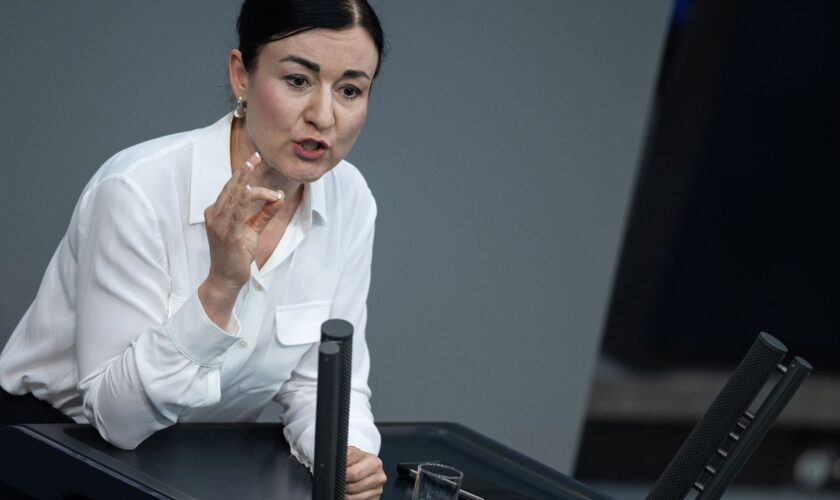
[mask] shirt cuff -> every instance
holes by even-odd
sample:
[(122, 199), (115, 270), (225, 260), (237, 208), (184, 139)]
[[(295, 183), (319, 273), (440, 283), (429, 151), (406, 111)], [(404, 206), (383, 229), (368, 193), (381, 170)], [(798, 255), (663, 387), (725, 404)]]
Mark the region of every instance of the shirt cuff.
[(306, 450), (299, 450), (295, 445), (295, 441), (289, 428), (290, 427), (284, 427), (284, 436), (289, 445), (290, 451), (293, 457), (310, 471), (314, 476), (314, 447), (315, 435), (314, 428), (310, 428), (304, 431), (298, 442), (312, 444), (310, 449), (308, 445)]
[(351, 430), (348, 435), (348, 447), (354, 447), (360, 450), (377, 456), (379, 451), (379, 446), (374, 444), (364, 432)]
[(183, 355), (199, 365), (210, 367), (215, 367), (221, 365), (225, 352), (237, 341), (240, 328), (239, 320), (233, 313), (230, 325), (235, 334), (227, 333), (210, 320), (202, 306), (196, 291), (171, 318), (167, 330), (170, 338), (175, 346)]

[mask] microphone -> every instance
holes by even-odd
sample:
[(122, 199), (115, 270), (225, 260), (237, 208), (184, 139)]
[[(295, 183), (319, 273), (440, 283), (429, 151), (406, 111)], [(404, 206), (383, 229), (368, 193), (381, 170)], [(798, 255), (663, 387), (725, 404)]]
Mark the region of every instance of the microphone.
[[(353, 327), (351, 323), (340, 319), (329, 319), (322, 324), (321, 347), (319, 353), (318, 393), (316, 404), (315, 488), (313, 492), (313, 500), (343, 500), (345, 496), (351, 379), (352, 375), (352, 347)], [(324, 374), (322, 379), (322, 364), (324, 368)]]
[[(337, 497), (336, 484), (336, 469), (338, 445), (338, 420), (336, 416), (339, 410), (340, 346), (334, 342), (322, 342), (319, 348), (318, 377), (318, 386), (316, 404), (316, 422), (313, 500), (332, 500)], [(344, 488), (342, 483), (341, 494), (344, 497)]]
[(647, 500), (666, 500), (684, 498), (701, 472), (741, 416), (749, 407), (787, 352), (787, 348), (779, 341), (767, 333), (761, 332), (729, 380), (692, 431), (647, 496)]

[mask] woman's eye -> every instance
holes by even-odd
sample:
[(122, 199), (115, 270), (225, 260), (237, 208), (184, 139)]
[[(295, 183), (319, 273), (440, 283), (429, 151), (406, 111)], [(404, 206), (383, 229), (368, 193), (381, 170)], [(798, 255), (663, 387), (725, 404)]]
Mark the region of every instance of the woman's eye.
[(341, 93), (344, 98), (352, 100), (358, 97), (362, 94), (361, 90), (354, 86), (348, 86), (341, 87)]
[(286, 77), (286, 80), (289, 85), (295, 88), (305, 88), (308, 84), (308, 80), (306, 77), (299, 75), (293, 75)]

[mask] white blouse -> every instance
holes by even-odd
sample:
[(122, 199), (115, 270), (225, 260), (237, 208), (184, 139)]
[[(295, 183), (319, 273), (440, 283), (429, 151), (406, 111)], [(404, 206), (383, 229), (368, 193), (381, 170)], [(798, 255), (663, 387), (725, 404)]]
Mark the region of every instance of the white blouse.
[(203, 211), (212, 204), (231, 175), (229, 141), (232, 118), (230, 114), (209, 127), (152, 140), (120, 152), (105, 163), (86, 186), (73, 213), (70, 225), (47, 269), (37, 295), (0, 356), (0, 385), (11, 394), (33, 393), (79, 422), (91, 422), (105, 439), (120, 448), (133, 449), (152, 433), (178, 422), (253, 422), (273, 398), (281, 405), (286, 437), (297, 460), (310, 467), (313, 459), (318, 347), (321, 323), (328, 318), (343, 318), (355, 325), (349, 444), (376, 455), (381, 441), (369, 406), (369, 352), (364, 338), (376, 205), (364, 179), (354, 166), (344, 161), (317, 181), (305, 186), (303, 199), (277, 247), (261, 270), (252, 265), (250, 282), (241, 289), (227, 333), (208, 320), (196, 292), (208, 274), (210, 261)]

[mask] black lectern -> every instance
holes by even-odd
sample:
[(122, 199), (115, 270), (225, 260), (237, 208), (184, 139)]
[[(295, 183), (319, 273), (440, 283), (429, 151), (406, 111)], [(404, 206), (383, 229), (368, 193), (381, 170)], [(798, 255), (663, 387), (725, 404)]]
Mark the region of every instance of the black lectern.
[[(256, 498), (310, 499), (313, 490), (312, 475), (291, 456), (280, 424), (179, 424), (154, 434), (133, 451), (120, 450), (103, 441), (93, 426), (74, 424), (41, 424), (0, 427), (0, 480), (37, 498), (60, 499), (207, 499)], [(378, 423), (382, 438), (381, 457), (388, 477), (382, 499), (409, 500), (413, 484), (396, 473), (397, 463), (404, 461), (444, 461), (459, 467), (466, 476), (487, 479), (511, 492), (537, 500), (605, 500), (609, 497), (553, 469), (463, 426), (449, 423)], [(494, 495), (492, 491), (479, 490), (474, 492), (489, 500), (511, 498)]]

